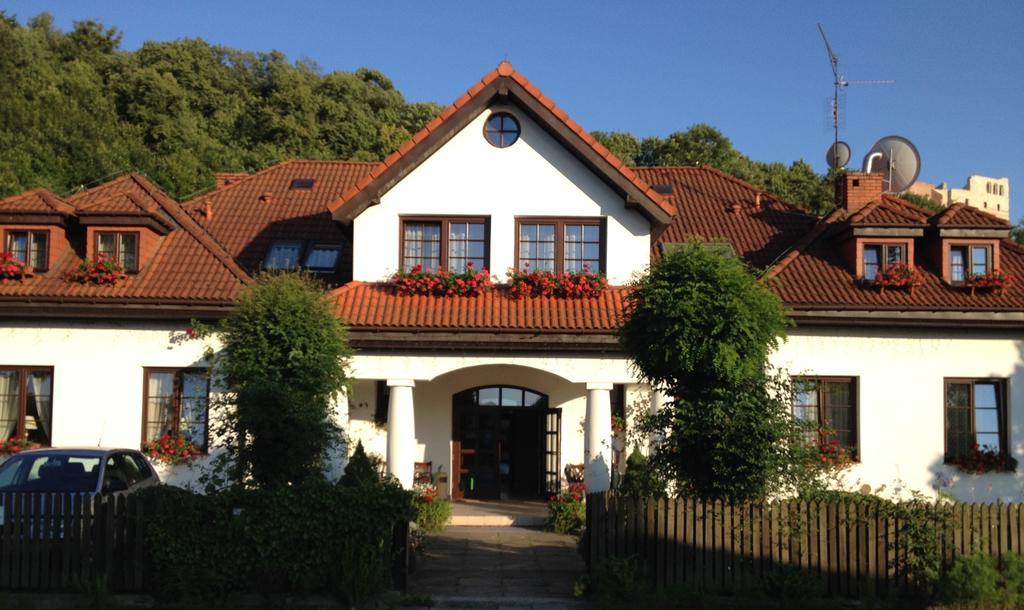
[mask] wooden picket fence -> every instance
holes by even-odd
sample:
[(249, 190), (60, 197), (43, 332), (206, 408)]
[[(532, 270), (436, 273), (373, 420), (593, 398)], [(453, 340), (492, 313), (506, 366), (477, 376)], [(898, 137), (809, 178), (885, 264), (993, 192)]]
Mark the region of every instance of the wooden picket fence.
[[(904, 523), (884, 514), (871, 504), (851, 501), (811, 502), (792, 500), (767, 503), (735, 503), (687, 498), (642, 500), (621, 497), (610, 491), (587, 495), (586, 553), (589, 566), (611, 558), (634, 560), (656, 589), (683, 584), (724, 591), (755, 585), (779, 566), (795, 567), (820, 580), (823, 590), (832, 595), (847, 596), (913, 594), (919, 590), (906, 566), (908, 551)], [(934, 530), (944, 569), (960, 554), (979, 552), (1002, 558), (1005, 554), (1024, 552), (1024, 512), (1018, 504), (958, 504), (952, 507), (952, 516)]]
[(0, 527), (0, 590), (58, 590), (87, 589), (100, 586), (112, 591), (145, 591), (146, 575), (143, 537), (144, 503), (133, 496), (86, 496), (79, 494), (0, 492), (2, 523)]

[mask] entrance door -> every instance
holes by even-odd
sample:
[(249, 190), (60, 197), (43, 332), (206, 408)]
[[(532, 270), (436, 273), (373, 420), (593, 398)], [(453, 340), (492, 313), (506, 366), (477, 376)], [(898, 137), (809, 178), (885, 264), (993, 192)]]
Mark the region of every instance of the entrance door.
[(549, 409), (546, 396), (527, 389), (505, 386), (469, 389), (453, 396), (453, 498), (460, 499), (541, 498), (558, 491), (559, 478), (560, 412), (556, 409)]

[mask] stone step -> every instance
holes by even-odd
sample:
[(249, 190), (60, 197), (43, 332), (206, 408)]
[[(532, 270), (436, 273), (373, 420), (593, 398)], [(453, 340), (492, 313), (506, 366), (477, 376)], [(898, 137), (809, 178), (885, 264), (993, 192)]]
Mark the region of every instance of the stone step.
[(545, 522), (544, 516), (517, 514), (461, 514), (463, 515), (452, 515), (449, 525), (454, 526), (469, 526), (484, 527), (488, 526), (507, 527), (515, 526), (520, 527), (542, 527)]

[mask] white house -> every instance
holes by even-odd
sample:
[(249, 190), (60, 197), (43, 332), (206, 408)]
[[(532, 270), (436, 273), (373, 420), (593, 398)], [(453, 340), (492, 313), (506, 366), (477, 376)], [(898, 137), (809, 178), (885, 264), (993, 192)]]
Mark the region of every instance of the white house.
[[(387, 469), (410, 486), (418, 463), (440, 475), (443, 491), (455, 498), (545, 497), (565, 482), (568, 466), (582, 464), (591, 489), (604, 489), (621, 459), (621, 437), (612, 424), (665, 400), (638, 382), (614, 335), (624, 311), (625, 285), (668, 245), (696, 235), (724, 244), (765, 273), (797, 322), (773, 360), (801, 380), (793, 411), (830, 427), (858, 460), (848, 473), (849, 485), (901, 485), (927, 491), (942, 472), (963, 499), (1021, 499), (1016, 472), (966, 475), (954, 464), (977, 443), (1022, 458), (1024, 289), (970, 286), (972, 274), (1024, 272), (1024, 251), (1007, 239), (1009, 225), (977, 210), (956, 205), (936, 216), (883, 194), (878, 176), (851, 173), (841, 186), (841, 207), (821, 220), (710, 167), (630, 168), (614, 157), (510, 65), (504, 62), (382, 163), (288, 160), (254, 174), (224, 174), (215, 190), (184, 203), (174, 202), (141, 176), (130, 175), (63, 199), (40, 189), (0, 201), (0, 226), (6, 250), (36, 270), (0, 286), (0, 435), (25, 437), (44, 444), (136, 446), (170, 429), (206, 444), (206, 408), (211, 391), (201, 372), (203, 345), (184, 334), (189, 318), (215, 319), (230, 311), (232, 299), (260, 268), (303, 266), (335, 287), (329, 296), (357, 351), (350, 370), (356, 382), (339, 409), (349, 436), (386, 460)], [(496, 275), (497, 287), (477, 296), (403, 296), (385, 281), (394, 271), (418, 266), (460, 271), (471, 263)], [(612, 284), (596, 298), (516, 297), (502, 283), (507, 268), (602, 272)], [(113, 285), (82, 284), (65, 279), (83, 260), (100, 254), (119, 258), (130, 271)], [(915, 267), (922, 283), (913, 289), (880, 289), (874, 278), (891, 262)]]

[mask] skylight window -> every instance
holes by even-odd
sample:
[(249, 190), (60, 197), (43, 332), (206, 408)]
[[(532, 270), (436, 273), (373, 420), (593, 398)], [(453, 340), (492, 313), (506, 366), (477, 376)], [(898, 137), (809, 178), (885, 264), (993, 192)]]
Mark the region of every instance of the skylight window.
[(292, 269), (298, 267), (303, 247), (303, 242), (296, 240), (276, 240), (272, 242), (264, 262), (265, 269)]
[(311, 270), (321, 272), (334, 272), (340, 251), (340, 244), (323, 244), (319, 243), (311, 246), (308, 251), (305, 262), (305, 267)]
[(309, 178), (296, 178), (291, 181), (289, 188), (289, 190), (310, 190), (314, 187), (315, 183), (315, 179)]

